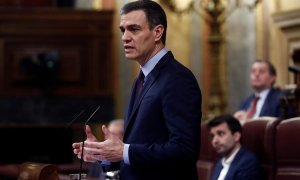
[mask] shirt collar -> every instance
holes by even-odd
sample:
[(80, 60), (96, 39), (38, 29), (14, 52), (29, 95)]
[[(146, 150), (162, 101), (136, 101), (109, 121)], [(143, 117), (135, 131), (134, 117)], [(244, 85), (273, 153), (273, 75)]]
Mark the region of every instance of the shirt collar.
[(262, 99), (266, 99), (267, 96), (270, 90), (270, 88), (268, 89), (266, 89), (262, 91), (259, 93), (255, 93), (255, 96), (259, 96), (261, 100)]
[(166, 48), (161, 49), (155, 56), (154, 56), (143, 66), (141, 66), (141, 69), (145, 77), (146, 78), (149, 73), (153, 70), (155, 66), (159, 61), (168, 51), (168, 49)]
[(224, 166), (228, 165), (226, 166), (230, 166), (234, 158), (238, 152), (240, 148), (241, 147), (238, 148), (231, 154), (229, 158), (225, 159), (225, 157), (222, 158), (222, 165)]

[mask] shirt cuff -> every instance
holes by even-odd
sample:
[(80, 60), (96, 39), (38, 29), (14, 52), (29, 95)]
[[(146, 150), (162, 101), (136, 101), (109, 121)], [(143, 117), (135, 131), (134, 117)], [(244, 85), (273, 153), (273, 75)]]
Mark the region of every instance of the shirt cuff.
[(124, 163), (128, 165), (130, 165), (129, 156), (129, 148), (130, 144), (124, 144), (123, 155)]
[(109, 161), (104, 160), (102, 161), (98, 161), (98, 163), (102, 166), (110, 166), (111, 164), (111, 162)]

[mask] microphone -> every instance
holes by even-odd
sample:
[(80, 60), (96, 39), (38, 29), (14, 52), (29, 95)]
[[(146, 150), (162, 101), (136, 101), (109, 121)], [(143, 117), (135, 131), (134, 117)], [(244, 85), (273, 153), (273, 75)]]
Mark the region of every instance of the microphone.
[(83, 157), (84, 151), (83, 153), (84, 149), (84, 143), (86, 136), (85, 138), (86, 130), (86, 126), (89, 121), (94, 115), (96, 113), (100, 107), (99, 105), (98, 107), (90, 116), (86, 121), (84, 125), (83, 137), (82, 142), (81, 156), (80, 161), (80, 169), (79, 176), (79, 180), (81, 180), (82, 170), (83, 161)]
[(295, 66), (290, 66), (289, 65), (288, 70), (294, 73), (300, 73), (300, 68)]
[(81, 112), (79, 113), (69, 122), (64, 131), (63, 136), (65, 135), (67, 131), (74, 122), (85, 112), (85, 110), (81, 110)]

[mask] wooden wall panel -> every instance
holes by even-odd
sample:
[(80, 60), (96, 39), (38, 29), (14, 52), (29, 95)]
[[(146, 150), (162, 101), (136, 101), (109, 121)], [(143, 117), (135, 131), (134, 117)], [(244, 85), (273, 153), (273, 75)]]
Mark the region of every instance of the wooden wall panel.
[[(83, 11), (67, 9), (43, 9), (20, 9), (0, 10), (0, 52), (4, 52), (0, 57), (0, 95), (39, 95), (43, 93), (40, 81), (48, 81), (50, 77), (42, 79), (39, 75), (26, 74), (22, 69), (21, 65), (25, 58), (31, 58), (36, 56), (41, 53), (58, 52), (59, 56), (59, 66), (58, 71), (54, 76), (58, 76), (54, 87), (51, 91), (52, 95), (102, 96), (108, 96), (112, 95), (112, 84), (110, 81), (113, 71), (111, 60), (112, 24), (112, 11)], [(42, 82), (43, 86), (48, 82)]]
[(56, 4), (56, 0), (1, 0), (0, 2), (0, 6), (9, 7), (47, 7), (54, 6)]

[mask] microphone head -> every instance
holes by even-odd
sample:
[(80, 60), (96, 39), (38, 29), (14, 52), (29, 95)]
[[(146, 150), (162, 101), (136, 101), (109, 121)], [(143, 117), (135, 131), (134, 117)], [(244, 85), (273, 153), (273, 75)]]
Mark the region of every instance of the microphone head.
[(85, 125), (87, 125), (87, 124), (97, 111), (99, 110), (100, 106), (97, 107), (97, 108), (90, 116), (85, 122)]
[(294, 73), (300, 73), (300, 68), (295, 66), (290, 66), (289, 65), (288, 70)]

